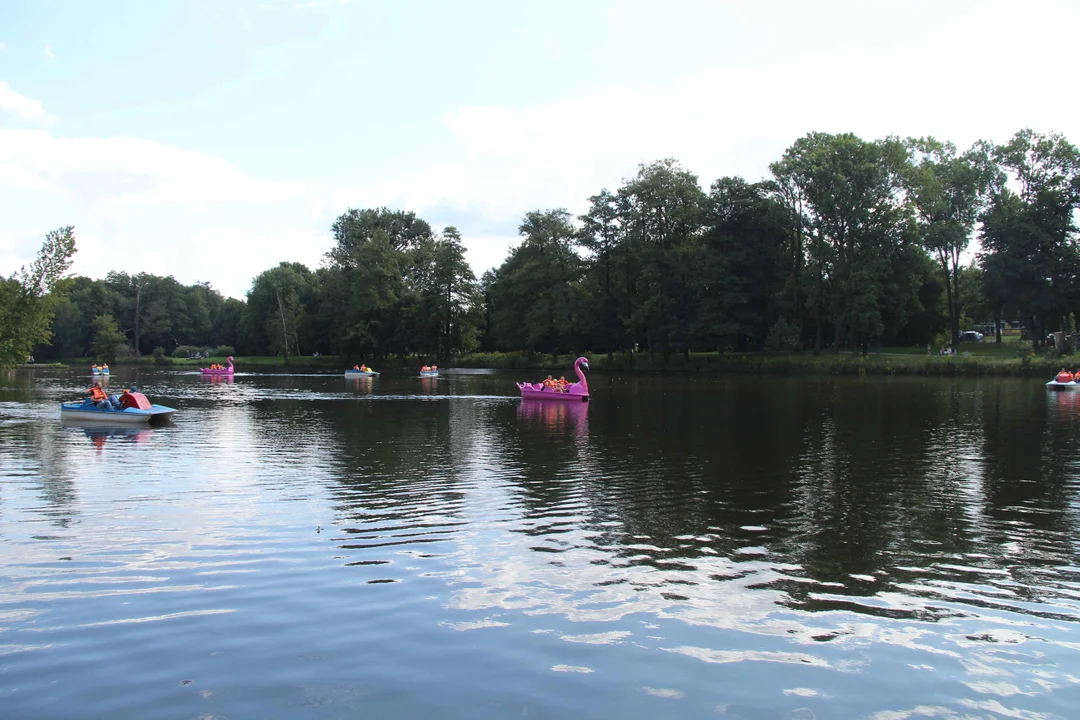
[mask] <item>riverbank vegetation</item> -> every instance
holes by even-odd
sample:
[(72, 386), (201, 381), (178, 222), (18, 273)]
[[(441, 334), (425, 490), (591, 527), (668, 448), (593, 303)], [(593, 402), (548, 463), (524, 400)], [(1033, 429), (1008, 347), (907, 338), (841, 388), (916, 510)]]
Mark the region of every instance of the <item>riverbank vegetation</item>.
[[(704, 190), (698, 177), (672, 159), (646, 164), (614, 190), (599, 189), (579, 217), (559, 208), (526, 211), (518, 229), (521, 239), (501, 265), (475, 279), (457, 228), (434, 229), (411, 211), (382, 209), (346, 210), (332, 225), (333, 245), (319, 269), (285, 261), (255, 277), (245, 299), (225, 298), (207, 283), (184, 286), (171, 277), (115, 272), (100, 280), (77, 277), (55, 291), (51, 346), (35, 335), (38, 360), (78, 357), (115, 361), (156, 354), (160, 361), (210, 354), (225, 346), (244, 356), (338, 356), (345, 363), (393, 358), (473, 366), (486, 357), (494, 367), (528, 358), (591, 353), (598, 366), (644, 369), (716, 369), (848, 366), (868, 372), (890, 367), (954, 368), (968, 364), (1020, 371), (1042, 361), (1047, 333), (1075, 334), (1075, 313), (1080, 311), (1080, 261), (1075, 214), (1080, 201), (1080, 154), (1064, 137), (1022, 130), (1002, 145), (983, 140), (964, 150), (931, 138), (865, 140), (851, 134), (811, 133), (792, 144), (761, 181), (721, 177)], [(1031, 352), (999, 357), (926, 357), (926, 349), (959, 345), (963, 331), (978, 326), (1000, 344), (1006, 320), (1024, 328)]]

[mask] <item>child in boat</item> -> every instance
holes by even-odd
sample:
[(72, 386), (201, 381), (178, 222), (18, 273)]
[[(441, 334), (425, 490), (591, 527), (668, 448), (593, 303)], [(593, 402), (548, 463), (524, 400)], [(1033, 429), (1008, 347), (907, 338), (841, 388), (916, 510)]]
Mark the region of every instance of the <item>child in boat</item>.
[(566, 379), (565, 376), (561, 376), (558, 382), (558, 388), (560, 392), (567, 392), (569, 384)]
[(542, 383), (544, 389), (554, 389), (555, 382), (550, 374)]

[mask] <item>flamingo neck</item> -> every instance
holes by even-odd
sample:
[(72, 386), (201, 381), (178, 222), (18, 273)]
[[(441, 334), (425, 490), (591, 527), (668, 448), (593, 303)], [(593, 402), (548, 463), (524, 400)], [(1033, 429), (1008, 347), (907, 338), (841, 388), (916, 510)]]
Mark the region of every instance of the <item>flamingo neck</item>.
[(580, 383), (587, 387), (586, 379), (580, 368), (580, 360), (575, 363), (574, 368)]

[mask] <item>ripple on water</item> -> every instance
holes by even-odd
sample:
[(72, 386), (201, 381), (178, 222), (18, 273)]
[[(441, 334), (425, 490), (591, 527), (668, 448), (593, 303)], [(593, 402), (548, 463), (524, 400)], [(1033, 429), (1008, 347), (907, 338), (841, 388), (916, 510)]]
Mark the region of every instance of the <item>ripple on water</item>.
[(1019, 382), (948, 381), (920, 383), (797, 379), (763, 385), (738, 379), (612, 378), (588, 406), (569, 413), (519, 407), (503, 374), (449, 377), (428, 394), (417, 379), (388, 377), (355, 387), (337, 376), (248, 374), (229, 384), (206, 384), (197, 376), (139, 371), (140, 386), (183, 407), (173, 424), (128, 435), (62, 427), (51, 408), (86, 380), (61, 374), (0, 393), (0, 702), (6, 717), (257, 717), (289, 712), (310, 717), (388, 716), (714, 717), (721, 708), (728, 717), (1066, 717), (1079, 704), (1075, 657), (1080, 588), (1076, 491), (1075, 416), (1047, 403), (1039, 388)]

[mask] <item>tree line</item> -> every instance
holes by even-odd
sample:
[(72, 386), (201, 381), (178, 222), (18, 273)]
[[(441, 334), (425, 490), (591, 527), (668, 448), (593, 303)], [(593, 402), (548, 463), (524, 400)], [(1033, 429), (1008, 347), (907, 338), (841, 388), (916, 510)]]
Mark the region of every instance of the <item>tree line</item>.
[[(246, 355), (336, 354), (356, 359), (422, 355), (442, 360), (473, 351), (684, 353), (800, 349), (866, 352), (873, 346), (956, 341), (968, 323), (992, 324), (999, 336), (1002, 320), (1022, 320), (1036, 343), (1049, 332), (1067, 328), (1080, 299), (1076, 211), (1080, 202), (1080, 153), (1063, 136), (1022, 130), (1002, 145), (981, 140), (965, 150), (932, 138), (865, 140), (853, 134), (810, 133), (795, 142), (758, 182), (723, 176), (704, 190), (696, 176), (671, 158), (640, 166), (636, 175), (589, 198), (586, 211), (576, 218), (564, 209), (529, 211), (519, 226), (520, 241), (500, 266), (475, 279), (456, 227), (436, 231), (413, 212), (384, 209), (348, 209), (332, 223), (333, 245), (318, 269), (286, 261), (256, 276), (244, 300), (225, 298), (207, 283), (184, 286), (171, 277), (113, 272), (103, 280), (61, 279), (75, 246), (71, 227), (50, 234), (35, 265), (0, 282), (0, 351), (9, 364), (31, 351), (40, 359), (183, 353), (201, 349), (228, 349)], [(19, 312), (35, 319), (17, 331)]]

